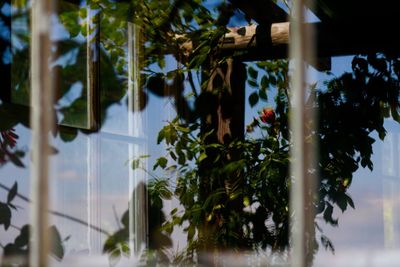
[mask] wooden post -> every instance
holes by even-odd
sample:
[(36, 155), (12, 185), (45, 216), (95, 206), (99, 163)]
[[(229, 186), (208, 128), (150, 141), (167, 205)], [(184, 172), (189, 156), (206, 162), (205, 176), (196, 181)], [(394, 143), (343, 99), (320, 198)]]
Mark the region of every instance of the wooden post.
[(223, 144), (235, 139), (243, 139), (244, 135), (244, 105), (245, 93), (246, 71), (244, 63), (234, 61), (231, 57), (226, 61), (225, 66), (218, 67), (213, 72), (207, 86), (207, 91), (211, 93), (216, 88), (222, 88), (222, 91), (218, 97), (218, 104), (216, 112), (216, 118), (211, 120), (213, 129), (216, 129), (217, 138), (218, 142)]
[[(202, 115), (202, 134), (208, 133), (212, 130), (213, 134), (209, 135), (204, 142), (209, 143), (217, 143), (229, 145), (231, 141), (244, 139), (245, 92), (246, 75), (247, 74), (245, 65), (241, 62), (230, 58), (226, 62), (219, 66), (207, 67), (209, 75), (202, 78), (208, 81), (199, 98), (204, 100), (208, 110)], [(208, 157), (200, 163), (199, 169), (200, 183), (200, 199), (205, 200), (216, 189), (222, 184), (227, 185), (230, 181), (226, 180), (226, 177), (220, 177), (220, 179), (211, 181), (209, 171), (216, 168), (214, 160), (219, 156), (217, 152), (210, 148), (206, 153)], [(210, 223), (206, 219), (199, 237), (204, 240), (203, 249), (205, 254), (201, 254), (199, 260), (203, 265), (214, 264), (219, 253), (220, 249), (215, 244), (210, 242), (220, 226), (216, 223)], [(243, 208), (243, 202), (240, 197), (232, 203), (232, 207), (240, 212)], [(233, 150), (228, 160), (237, 160), (237, 155)], [(213, 259), (209, 259), (211, 255)]]

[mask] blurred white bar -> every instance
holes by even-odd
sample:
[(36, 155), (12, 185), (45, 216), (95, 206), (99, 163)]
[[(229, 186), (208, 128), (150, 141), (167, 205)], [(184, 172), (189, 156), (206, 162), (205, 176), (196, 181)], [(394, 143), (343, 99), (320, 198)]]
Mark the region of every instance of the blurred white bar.
[(48, 266), (48, 253), (49, 247), (48, 224), (48, 199), (49, 153), (50, 151), (48, 135), (53, 126), (53, 97), (51, 75), (49, 69), (49, 59), (51, 54), (50, 27), (50, 15), (52, 11), (54, 1), (48, 0), (37, 0), (32, 1), (31, 46), (31, 127), (32, 131), (31, 152), (31, 197), (32, 201), (31, 208), (31, 220), (30, 267), (44, 267)]
[[(129, 136), (136, 137), (146, 138), (145, 124), (144, 121), (145, 111), (141, 111), (141, 104), (144, 100), (141, 94), (140, 81), (140, 53), (141, 49), (140, 34), (140, 27), (128, 21), (128, 60), (129, 64), (128, 75), (128, 126)], [(129, 212), (129, 234), (130, 246), (133, 256), (138, 256), (147, 245), (147, 193), (145, 188), (146, 180), (146, 173), (140, 170), (129, 168), (129, 196), (130, 201)], [(147, 144), (135, 144), (129, 143), (129, 160), (136, 159), (147, 154)], [(147, 159), (144, 158), (141, 160), (144, 165), (143, 167), (147, 169)]]
[(304, 125), (305, 99), (304, 101), (305, 90), (304, 86), (305, 82), (305, 77), (304, 56), (305, 52), (304, 27), (301, 26), (304, 19), (304, 0), (293, 1), (293, 5), (291, 21), (291, 32), (289, 49), (290, 57), (293, 61), (292, 92), (292, 107), (290, 121), (290, 128), (292, 132), (291, 168), (290, 173), (292, 181), (291, 185), (290, 198), (291, 238), (290, 238), (292, 247), (291, 256), (291, 267), (305, 267), (305, 261), (304, 236), (303, 232), (304, 226), (304, 200), (303, 196), (304, 188), (305, 171), (304, 148)]
[(98, 135), (93, 134), (86, 137), (87, 145), (87, 156), (86, 160), (87, 164), (87, 171), (86, 175), (87, 183), (87, 225), (88, 223), (87, 232), (87, 239), (89, 251), (91, 255), (94, 255), (102, 253), (103, 244), (102, 243), (102, 237), (98, 232), (88, 225), (95, 225), (101, 227), (101, 188), (100, 169), (101, 164), (100, 159), (101, 150), (100, 152), (100, 141)]
[[(87, 10), (86, 21), (86, 28), (87, 32), (86, 41), (86, 52), (87, 56), (86, 61), (86, 87), (87, 93), (86, 98), (87, 108), (86, 112), (87, 116), (87, 121), (86, 128), (94, 130), (99, 127), (97, 118), (99, 101), (98, 95), (100, 94), (99, 81), (99, 43), (100, 34), (99, 29), (100, 25), (99, 20), (99, 16), (96, 11), (91, 9), (91, 1), (86, 1), (85, 5)], [(89, 135), (87, 138), (87, 220), (88, 224), (87, 233), (87, 238), (89, 253), (93, 255), (102, 252), (101, 237), (98, 232), (93, 230), (89, 225), (97, 225), (101, 227), (101, 202), (100, 175), (99, 173), (100, 159), (99, 139), (97, 135)]]
[[(313, 111), (311, 107), (306, 108), (306, 97), (311, 95), (306, 91), (307, 81), (307, 75), (306, 62), (311, 63), (310, 60), (314, 58), (312, 54), (314, 46), (314, 41), (310, 32), (312, 30), (305, 27), (306, 13), (306, 8), (305, 4), (313, 4), (303, 0), (292, 1), (292, 9), (289, 51), (293, 72), (291, 84), (292, 99), (290, 117), (291, 141), (292, 145), (291, 152), (291, 163), (290, 174), (291, 178), (290, 203), (291, 234), (290, 238), (291, 250), (291, 258), (290, 262), (292, 267), (305, 267), (311, 264), (314, 229), (314, 212), (312, 203), (314, 192), (314, 178), (317, 174), (315, 166), (315, 139), (308, 143), (305, 140), (310, 137), (313, 131), (311, 122), (315, 122)], [(306, 127), (306, 124), (311, 125)]]

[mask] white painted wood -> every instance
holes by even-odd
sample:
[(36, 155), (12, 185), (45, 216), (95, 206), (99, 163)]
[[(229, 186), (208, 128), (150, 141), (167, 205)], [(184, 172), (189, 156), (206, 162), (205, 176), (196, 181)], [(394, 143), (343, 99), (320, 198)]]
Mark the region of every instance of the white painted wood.
[(292, 98), (290, 117), (291, 143), (291, 162), (290, 171), (291, 179), (290, 202), (291, 234), (290, 238), (291, 250), (291, 267), (304, 267), (309, 266), (311, 260), (314, 234), (314, 212), (312, 203), (314, 194), (313, 180), (317, 174), (311, 174), (310, 170), (316, 170), (315, 165), (315, 153), (313, 140), (306, 142), (306, 139), (310, 137), (313, 131), (311, 122), (315, 122), (312, 109), (306, 107), (305, 98), (311, 94), (306, 91), (307, 75), (306, 62), (310, 63), (315, 58), (313, 55), (314, 40), (311, 34), (312, 28), (305, 25), (305, 0), (293, 1), (291, 23), (291, 33), (289, 47), (289, 54), (293, 71), (291, 92)]
[(100, 140), (98, 135), (93, 134), (86, 137), (87, 145), (87, 159), (86, 157), (87, 171), (86, 177), (87, 183), (87, 230), (87, 241), (90, 255), (98, 255), (102, 253), (103, 247), (103, 242), (102, 236), (97, 229), (90, 227), (91, 225), (95, 225), (101, 228), (102, 225), (101, 220), (101, 187), (100, 170), (101, 164), (100, 160), (101, 156), (100, 145)]
[[(129, 65), (128, 76), (128, 125), (129, 135), (133, 137), (146, 138), (146, 111), (141, 111), (141, 102), (144, 101), (140, 86), (140, 70), (141, 66), (140, 62), (141, 54), (141, 40), (140, 27), (130, 22), (128, 24), (128, 59)], [(129, 168), (129, 218), (129, 238), (132, 255), (138, 257), (143, 250), (149, 244), (147, 239), (148, 233), (147, 197), (147, 192), (145, 186), (147, 181), (146, 173), (138, 169), (134, 170)], [(134, 144), (129, 143), (129, 159), (133, 160), (148, 154), (147, 143)], [(141, 162), (143, 168), (147, 169), (147, 159), (143, 158)]]
[(31, 153), (31, 211), (31, 222), (30, 267), (48, 267), (48, 261), (49, 241), (48, 228), (49, 172), (49, 157), (50, 151), (48, 135), (53, 126), (53, 89), (49, 67), (49, 59), (51, 54), (50, 27), (50, 17), (53, 1), (49, 0), (36, 0), (32, 2), (31, 51), (31, 120), (30, 124), (32, 130)]

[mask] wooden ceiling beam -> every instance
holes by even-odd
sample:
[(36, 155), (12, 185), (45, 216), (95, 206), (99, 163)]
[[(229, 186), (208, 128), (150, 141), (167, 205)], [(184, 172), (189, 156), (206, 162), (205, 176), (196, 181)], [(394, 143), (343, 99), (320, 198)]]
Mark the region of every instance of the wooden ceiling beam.
[(249, 1), (239, 0), (229, 0), (235, 8), (242, 10), (248, 17), (253, 19), (259, 24), (269, 24), (283, 22), (288, 21), (288, 14), (271, 0), (253, 0)]
[[(328, 58), (336, 56), (341, 56), (382, 52), (400, 55), (400, 39), (390, 33), (389, 29), (390, 25), (398, 25), (393, 23), (381, 23), (377, 21), (368, 21), (360, 21), (337, 23), (317, 23), (309, 24), (309, 27), (314, 27), (317, 54), (315, 55), (319, 58)], [(285, 58), (287, 57), (287, 43), (280, 42), (267, 46), (261, 46), (250, 47), (245, 54), (244, 52), (240, 57), (245, 61)]]
[[(227, 51), (246, 51), (261, 47), (266, 48), (270, 46), (273, 47), (283, 45), (287, 45), (289, 42), (289, 22), (284, 22), (282, 23), (274, 23), (268, 28), (255, 24), (241, 27), (228, 27), (229, 32), (225, 34), (223, 38), (220, 41), (220, 49)], [(178, 42), (183, 41), (180, 46), (186, 53), (190, 53), (194, 48), (191, 40), (186, 40), (186, 35), (175, 35), (175, 38)]]

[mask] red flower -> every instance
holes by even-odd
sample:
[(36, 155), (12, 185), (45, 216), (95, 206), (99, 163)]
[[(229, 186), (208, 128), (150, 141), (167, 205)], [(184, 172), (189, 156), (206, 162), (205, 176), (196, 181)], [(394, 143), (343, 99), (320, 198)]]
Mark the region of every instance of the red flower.
[(22, 158), (23, 154), (24, 154), (22, 151), (16, 150), (17, 140), (19, 138), (14, 129), (10, 129), (8, 130), (0, 131), (0, 167), (5, 164), (9, 161), (13, 162), (16, 166), (22, 167), (24, 166), (20, 159), (18, 158)]
[(11, 130), (1, 131), (0, 133), (3, 140), (3, 143), (6, 144), (12, 148), (15, 147), (17, 139), (18, 139), (18, 135), (15, 134), (14, 129), (9, 129)]
[(275, 122), (275, 113), (273, 109), (271, 108), (264, 108), (261, 114), (260, 119), (263, 123), (267, 123), (272, 124)]

